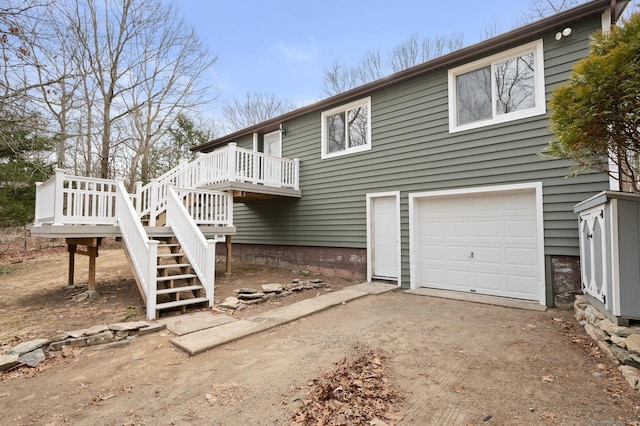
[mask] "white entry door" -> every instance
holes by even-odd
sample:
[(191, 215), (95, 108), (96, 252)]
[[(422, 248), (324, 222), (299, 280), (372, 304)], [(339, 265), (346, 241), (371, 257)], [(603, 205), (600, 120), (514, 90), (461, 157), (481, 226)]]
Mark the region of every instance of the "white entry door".
[[(280, 158), (282, 155), (282, 145), (281, 132), (278, 130), (264, 135), (263, 146), (264, 153), (270, 156)], [(265, 158), (263, 166), (265, 183), (271, 185), (280, 186), (282, 174), (281, 167), (281, 163), (272, 159)]]
[(415, 219), (411, 237), (414, 241), (417, 281), (418, 286), (530, 300), (539, 300), (541, 286), (544, 276), (541, 272), (542, 261), (539, 255), (541, 237), (538, 225), (535, 189), (520, 190), (419, 197), (415, 197)]
[(370, 213), (369, 217), (370, 237), (370, 249), (369, 260), (371, 263), (371, 278), (394, 280), (398, 281), (399, 275), (399, 228), (398, 197), (395, 193), (394, 195), (374, 196), (370, 197)]

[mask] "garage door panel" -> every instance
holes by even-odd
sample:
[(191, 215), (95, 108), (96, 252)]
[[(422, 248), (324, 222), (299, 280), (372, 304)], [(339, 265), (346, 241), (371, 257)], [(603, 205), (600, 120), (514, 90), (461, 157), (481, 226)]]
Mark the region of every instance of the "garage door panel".
[(538, 254), (538, 229), (536, 192), (533, 188), (524, 190), (441, 196), (416, 199), (415, 210), (417, 218), (415, 231), (419, 242), (418, 267), (418, 286), (441, 288), (533, 300), (538, 300), (540, 273)]
[(506, 263), (513, 266), (526, 267), (535, 267), (537, 264), (536, 258), (537, 254), (535, 250), (531, 248), (510, 248), (506, 254)]

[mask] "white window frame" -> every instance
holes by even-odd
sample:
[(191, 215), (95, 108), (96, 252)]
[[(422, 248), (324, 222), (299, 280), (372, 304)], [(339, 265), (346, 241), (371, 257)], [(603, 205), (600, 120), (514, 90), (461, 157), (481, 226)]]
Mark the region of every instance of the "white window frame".
[[(539, 39), (535, 41), (465, 65), (452, 69), (448, 71), (449, 130), (452, 133), (530, 117), (546, 113), (544, 74), (544, 63), (543, 40)], [(503, 114), (496, 114), (495, 88), (494, 65), (507, 60), (521, 56), (528, 53), (533, 53), (534, 61), (535, 107)], [(458, 76), (490, 65), (491, 72), (492, 94), (492, 118), (458, 125), (457, 108), (457, 87), (456, 80)]]
[[(322, 112), (321, 117), (321, 158), (326, 159), (371, 150), (371, 98), (369, 97), (356, 101)], [(366, 136), (367, 140), (365, 144), (353, 147), (347, 147), (345, 150), (331, 153), (328, 152), (326, 129), (326, 118), (341, 112), (345, 112), (361, 106), (367, 107), (367, 132)]]

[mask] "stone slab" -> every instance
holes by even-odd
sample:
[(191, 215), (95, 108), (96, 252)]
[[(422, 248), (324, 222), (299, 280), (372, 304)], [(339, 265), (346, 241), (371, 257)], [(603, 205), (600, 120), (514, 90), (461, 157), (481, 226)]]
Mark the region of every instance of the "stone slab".
[(353, 290), (351, 286), (347, 288), (339, 291), (328, 293), (318, 297), (306, 299), (277, 309), (272, 310), (255, 317), (249, 318), (248, 320), (270, 327), (287, 323), (309, 315), (368, 295), (365, 291)]
[(190, 314), (181, 315), (173, 317), (162, 318), (158, 321), (166, 325), (167, 329), (176, 335), (181, 336), (187, 334), (237, 321), (239, 320), (226, 316), (220, 315), (216, 315), (210, 312), (203, 311)]
[(243, 320), (237, 320), (225, 324), (191, 333), (171, 339), (171, 343), (193, 356), (219, 346), (259, 332), (265, 330), (264, 326), (256, 322)]
[(532, 302), (520, 300), (491, 296), (452, 291), (431, 289), (427, 288), (421, 288), (417, 289), (405, 290), (404, 293), (416, 295), (436, 297), (484, 304), (536, 311), (546, 311), (547, 307), (536, 302)]
[(47, 339), (36, 339), (21, 343), (10, 350), (8, 354), (13, 354), (22, 355), (34, 351), (39, 348), (40, 348), (50, 341)]
[(374, 281), (372, 282), (362, 283), (348, 287), (347, 289), (356, 291), (360, 291), (364, 292), (368, 294), (376, 295), (384, 293), (390, 291), (395, 290), (401, 288), (396, 284), (392, 284), (384, 282), (378, 282)]
[(0, 355), (0, 371), (8, 370), (9, 369), (13, 367), (17, 364), (19, 358), (19, 354), (6, 354), (4, 355)]

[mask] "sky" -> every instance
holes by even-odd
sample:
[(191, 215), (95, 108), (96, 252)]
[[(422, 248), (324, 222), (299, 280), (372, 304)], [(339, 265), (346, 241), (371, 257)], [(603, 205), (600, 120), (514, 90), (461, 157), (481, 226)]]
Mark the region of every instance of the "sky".
[(392, 47), (408, 39), (412, 33), (433, 37), (462, 32), (466, 46), (479, 41), (486, 27), (498, 27), (498, 33), (509, 31), (530, 5), (529, 0), (475, 0), (441, 1), (425, 0), (414, 1), (402, 0), (350, 0), (298, 1), (284, 0), (256, 1), (176, 0), (186, 21), (197, 29), (200, 36), (219, 59), (210, 75), (220, 95), (211, 107), (213, 115), (221, 110), (221, 105), (250, 92), (274, 93), (280, 98), (289, 98), (299, 107), (323, 99), (322, 84), (324, 70), (336, 62), (348, 65), (356, 65), (368, 51), (378, 49), (383, 53), (390, 51)]

